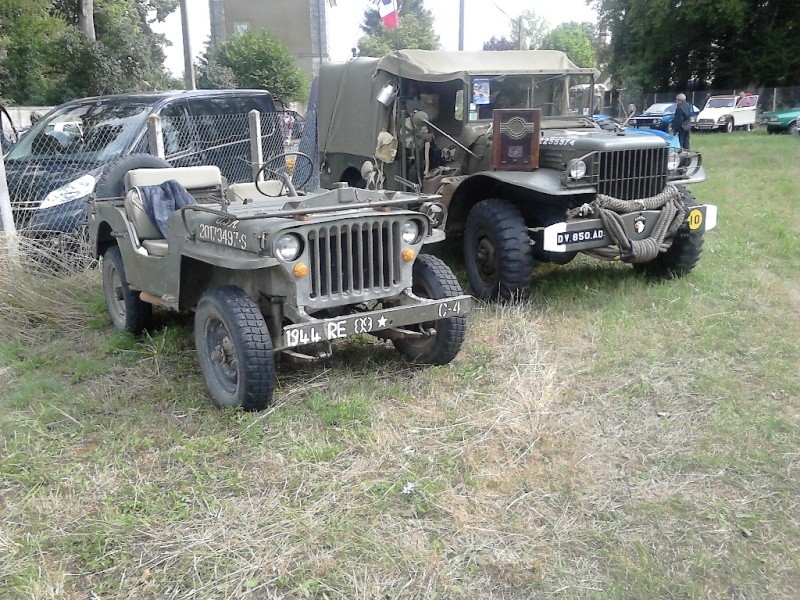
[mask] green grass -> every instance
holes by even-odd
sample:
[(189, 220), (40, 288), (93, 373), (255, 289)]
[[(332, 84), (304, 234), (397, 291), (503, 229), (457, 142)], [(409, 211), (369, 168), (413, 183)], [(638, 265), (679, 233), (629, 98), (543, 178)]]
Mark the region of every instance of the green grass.
[(188, 319), (166, 317), (150, 336), (134, 337), (112, 333), (96, 274), (45, 286), (44, 293), (24, 295), (26, 281), (0, 281), (0, 598), (521, 598), (796, 598), (800, 592), (800, 407), (800, 185), (796, 175), (800, 152), (797, 138), (756, 134), (692, 135), (692, 146), (703, 152), (709, 181), (692, 187), (699, 200), (720, 205), (720, 227), (708, 235), (699, 267), (685, 279), (656, 283), (635, 275), (629, 266), (577, 260), (564, 267), (539, 265), (529, 299), (516, 306), (478, 306), (471, 316), (466, 348), (451, 366), (421, 369), (404, 361), (386, 344), (363, 337), (340, 344), (330, 365), (281, 366), (275, 406), (259, 414), (213, 409), (199, 372)]

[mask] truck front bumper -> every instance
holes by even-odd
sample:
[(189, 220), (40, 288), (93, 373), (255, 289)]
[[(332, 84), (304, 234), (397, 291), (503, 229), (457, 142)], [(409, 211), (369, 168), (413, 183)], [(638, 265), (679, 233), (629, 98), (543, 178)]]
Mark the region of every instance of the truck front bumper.
[[(576, 219), (553, 224), (543, 229), (542, 236), (544, 251), (563, 253), (605, 247), (612, 244), (611, 238), (598, 217), (589, 219)], [(660, 210), (646, 210), (620, 215), (626, 234), (630, 240), (643, 240), (651, 235), (660, 214)], [(686, 223), (691, 233), (700, 233), (716, 228), (718, 211), (716, 205), (707, 204), (691, 207), (686, 217)]]

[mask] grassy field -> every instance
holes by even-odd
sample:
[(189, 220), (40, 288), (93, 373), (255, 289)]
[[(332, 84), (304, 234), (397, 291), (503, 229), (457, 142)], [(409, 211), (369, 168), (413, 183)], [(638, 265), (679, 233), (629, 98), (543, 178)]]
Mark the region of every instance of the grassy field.
[(151, 335), (137, 338), (112, 333), (95, 273), (37, 287), (18, 274), (0, 270), (0, 598), (127, 598), (503, 599), (798, 598), (800, 586), (800, 139), (760, 134), (693, 135), (693, 146), (703, 152), (709, 180), (693, 189), (700, 200), (720, 205), (720, 226), (708, 235), (700, 266), (684, 280), (655, 283), (634, 275), (630, 267), (578, 260), (565, 267), (540, 267), (528, 300), (513, 307), (479, 306), (471, 316), (466, 349), (449, 367), (419, 368), (404, 362), (385, 344), (365, 338), (343, 343), (329, 366), (281, 367), (275, 405), (265, 413), (249, 414), (212, 408), (195, 360), (189, 320), (167, 316)]

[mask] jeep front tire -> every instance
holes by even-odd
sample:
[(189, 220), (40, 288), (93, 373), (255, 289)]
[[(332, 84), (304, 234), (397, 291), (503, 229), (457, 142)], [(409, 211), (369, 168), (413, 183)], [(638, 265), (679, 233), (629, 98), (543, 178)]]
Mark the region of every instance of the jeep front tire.
[(152, 318), (152, 305), (141, 300), (138, 292), (131, 289), (127, 280), (123, 261), (120, 250), (116, 244), (108, 248), (103, 255), (102, 268), (102, 285), (108, 309), (113, 325), (117, 330), (136, 334), (140, 333), (150, 325)]
[[(434, 328), (436, 333), (430, 336), (420, 337), (411, 337), (392, 340), (396, 349), (411, 360), (420, 364), (443, 365), (452, 361), (461, 349), (465, 336), (467, 320), (465, 314), (421, 324), (424, 329)], [(450, 269), (441, 259), (430, 255), (420, 254), (413, 266), (413, 293), (420, 297), (430, 299), (443, 299), (458, 296), (463, 294), (460, 284)]]
[(194, 322), (195, 343), (200, 367), (214, 402), (218, 406), (242, 408), (246, 410), (262, 410), (271, 403), (276, 379), (276, 372), (272, 342), (269, 331), (259, 307), (241, 288), (234, 286), (211, 288), (203, 294), (198, 304)]

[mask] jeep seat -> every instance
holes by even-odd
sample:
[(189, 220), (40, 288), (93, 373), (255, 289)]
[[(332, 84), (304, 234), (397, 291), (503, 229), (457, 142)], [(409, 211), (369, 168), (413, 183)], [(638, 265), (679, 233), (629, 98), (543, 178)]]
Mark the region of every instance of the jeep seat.
[(249, 182), (235, 183), (228, 186), (226, 196), (229, 202), (233, 203), (238, 201), (247, 202), (255, 200), (262, 200), (277, 197), (286, 196), (286, 187), (282, 181), (276, 180), (259, 181), (259, 187), (269, 195), (262, 194), (256, 187), (255, 182)]
[(125, 179), (126, 194), (124, 201), (124, 207), (127, 218), (132, 224), (141, 246), (152, 256), (164, 256), (168, 249), (168, 244), (145, 210), (139, 188), (145, 186), (159, 185), (169, 180), (175, 180), (193, 195), (197, 190), (206, 191), (214, 188), (221, 195), (223, 181), (219, 168), (215, 166), (196, 166), (192, 167), (162, 168), (158, 169), (136, 169), (126, 172)]

